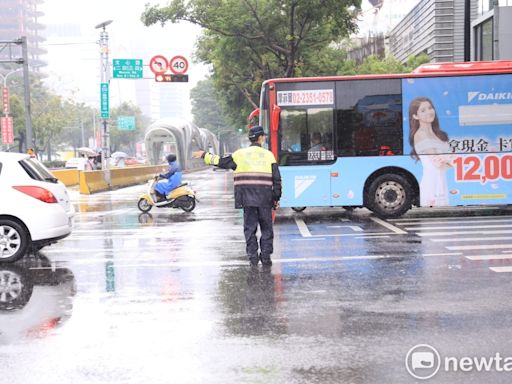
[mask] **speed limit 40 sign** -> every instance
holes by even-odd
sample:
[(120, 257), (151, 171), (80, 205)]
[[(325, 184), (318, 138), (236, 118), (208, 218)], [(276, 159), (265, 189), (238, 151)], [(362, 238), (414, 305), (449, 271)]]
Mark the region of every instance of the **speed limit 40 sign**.
[(186, 58), (182, 56), (175, 56), (169, 60), (169, 68), (171, 72), (177, 75), (186, 74), (186, 73), (188, 69), (188, 62)]

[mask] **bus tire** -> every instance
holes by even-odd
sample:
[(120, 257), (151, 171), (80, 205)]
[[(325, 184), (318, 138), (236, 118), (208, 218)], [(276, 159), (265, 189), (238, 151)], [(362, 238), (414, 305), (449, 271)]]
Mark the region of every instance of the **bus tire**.
[(396, 174), (384, 174), (372, 181), (368, 190), (368, 208), (374, 212), (378, 217), (385, 218), (393, 218), (401, 216), (411, 208), (412, 204), (412, 188), (407, 179), (400, 175)]

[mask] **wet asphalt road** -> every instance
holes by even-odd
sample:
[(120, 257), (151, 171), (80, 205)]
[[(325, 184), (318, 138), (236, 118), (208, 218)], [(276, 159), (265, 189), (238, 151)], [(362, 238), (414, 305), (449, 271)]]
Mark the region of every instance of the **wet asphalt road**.
[[(508, 298), (512, 287), (512, 210), (504, 209), (413, 210), (401, 219), (382, 221), (365, 210), (345, 211), (341, 208), (307, 209), (301, 213), (281, 208), (276, 216), (274, 264), (271, 269), (251, 269), (245, 257), (241, 213), (233, 208), (231, 173), (207, 170), (184, 175), (198, 193), (200, 202), (192, 213), (166, 209), (154, 209), (148, 214), (140, 214), (135, 205), (144, 185), (86, 197), (72, 191), (77, 210), (73, 235), (14, 265), (0, 267), (0, 383), (259, 383), (510, 383), (512, 375), (512, 301)], [(499, 354), (489, 372), (479, 372), (473, 360), (462, 360), (462, 365), (444, 367), (447, 358), (491, 358)], [(424, 346), (407, 354), (417, 344), (427, 344), (435, 348), (440, 357)], [(406, 369), (406, 359), (412, 373), (430, 380), (415, 379)]]

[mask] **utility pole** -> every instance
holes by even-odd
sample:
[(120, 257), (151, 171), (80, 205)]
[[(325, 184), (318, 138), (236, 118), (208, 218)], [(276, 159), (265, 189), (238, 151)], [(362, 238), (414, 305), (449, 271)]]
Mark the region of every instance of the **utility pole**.
[(106, 26), (112, 23), (112, 19), (99, 24), (94, 28), (98, 29), (101, 28), (99, 44), (100, 46), (100, 76), (101, 80), (100, 89), (100, 101), (102, 122), (103, 128), (101, 132), (102, 142), (102, 168), (104, 172), (104, 178), (106, 183), (111, 187), (110, 156), (110, 133), (108, 124), (109, 112), (109, 83), (110, 79), (108, 55), (109, 51), (108, 42), (108, 34), (106, 30)]

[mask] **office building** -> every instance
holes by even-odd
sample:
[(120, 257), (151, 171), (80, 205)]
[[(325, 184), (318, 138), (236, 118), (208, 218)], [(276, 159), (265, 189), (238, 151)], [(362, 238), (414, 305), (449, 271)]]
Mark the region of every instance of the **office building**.
[[(44, 27), (39, 22), (39, 18), (45, 14), (37, 8), (44, 1), (40, 0), (0, 0), (0, 40), (5, 41), (11, 41), (16, 40), (26, 35), (27, 40), (27, 45), (29, 68), (31, 72), (40, 72), (42, 67), (46, 66), (46, 62), (41, 57), (46, 54), (46, 50), (41, 46), (44, 41), (44, 37), (40, 34)], [(12, 49), (0, 49), (0, 59), (15, 58), (22, 58), (21, 47), (20, 45), (11, 46)]]

